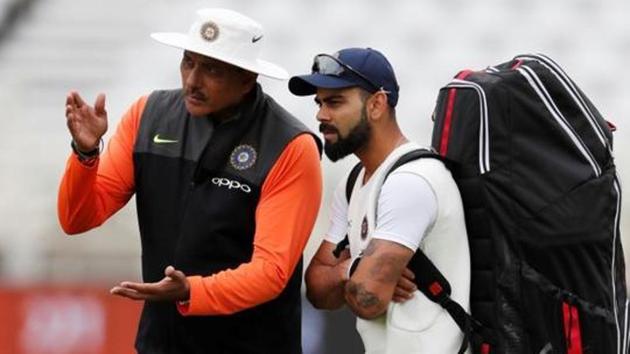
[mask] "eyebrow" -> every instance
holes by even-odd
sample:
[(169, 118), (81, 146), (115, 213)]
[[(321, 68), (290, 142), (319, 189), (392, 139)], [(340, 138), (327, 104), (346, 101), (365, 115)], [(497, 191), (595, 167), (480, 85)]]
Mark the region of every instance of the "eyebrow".
[[(210, 65), (217, 66), (221, 62), (210, 58), (205, 57), (203, 56), (199, 56), (201, 57), (197, 60), (199, 64), (204, 65)], [(190, 52), (186, 51), (185, 50), (183, 56), (187, 59), (193, 60), (193, 56)]]
[(324, 103), (326, 103), (335, 100), (342, 100), (346, 98), (343, 95), (339, 94), (335, 94), (333, 95), (327, 96), (321, 99), (316, 96), (314, 99), (315, 103), (319, 104)]

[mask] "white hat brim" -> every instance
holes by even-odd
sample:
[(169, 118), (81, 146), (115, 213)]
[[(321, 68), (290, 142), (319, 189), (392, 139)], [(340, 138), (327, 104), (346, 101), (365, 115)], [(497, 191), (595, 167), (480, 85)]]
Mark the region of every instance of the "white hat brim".
[(207, 44), (200, 41), (193, 40), (186, 34), (170, 32), (151, 33), (151, 38), (163, 44), (173, 47), (186, 50), (216, 59), (264, 76), (281, 80), (285, 80), (289, 78), (288, 72), (279, 66), (270, 62), (260, 59), (256, 59), (255, 61), (245, 60), (231, 56), (227, 53), (223, 53), (208, 47)]

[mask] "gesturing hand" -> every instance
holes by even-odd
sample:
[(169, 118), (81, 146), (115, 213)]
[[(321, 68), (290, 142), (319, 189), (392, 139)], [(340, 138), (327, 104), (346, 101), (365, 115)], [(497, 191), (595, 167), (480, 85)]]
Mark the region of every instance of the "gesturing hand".
[(71, 91), (68, 95), (66, 101), (66, 115), (68, 128), (77, 147), (80, 151), (87, 152), (97, 148), (101, 138), (107, 130), (107, 113), (105, 109), (105, 95), (100, 93), (97, 97), (93, 107), (87, 105), (77, 92)]
[(125, 281), (114, 287), (110, 291), (111, 294), (117, 295), (135, 300), (164, 301), (181, 301), (188, 300), (190, 296), (190, 285), (184, 273), (168, 265), (165, 269), (165, 277), (158, 282), (152, 283), (138, 283)]

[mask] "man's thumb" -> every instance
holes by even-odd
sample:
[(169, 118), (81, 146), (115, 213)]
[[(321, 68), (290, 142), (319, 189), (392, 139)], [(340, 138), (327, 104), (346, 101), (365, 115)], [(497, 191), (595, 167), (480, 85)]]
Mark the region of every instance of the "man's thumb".
[(174, 280), (182, 280), (186, 278), (186, 277), (183, 272), (176, 270), (172, 265), (171, 267), (170, 265), (166, 267), (165, 272), (165, 276), (170, 278)]
[(170, 277), (172, 276), (175, 270), (175, 268), (174, 267), (169, 265), (169, 266), (166, 267), (164, 272), (165, 276)]

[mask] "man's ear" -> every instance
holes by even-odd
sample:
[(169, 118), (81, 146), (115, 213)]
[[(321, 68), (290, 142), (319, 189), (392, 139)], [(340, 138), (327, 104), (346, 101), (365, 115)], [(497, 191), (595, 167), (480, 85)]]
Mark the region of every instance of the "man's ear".
[(370, 113), (369, 115), (372, 119), (377, 120), (383, 119), (388, 111), (388, 106), (387, 95), (384, 91), (380, 90), (371, 95), (367, 101), (367, 109)]
[(242, 89), (243, 93), (244, 94), (248, 93), (255, 84), (256, 83), (258, 74), (251, 72), (247, 71), (243, 71), (241, 75), (241, 82), (243, 90)]

